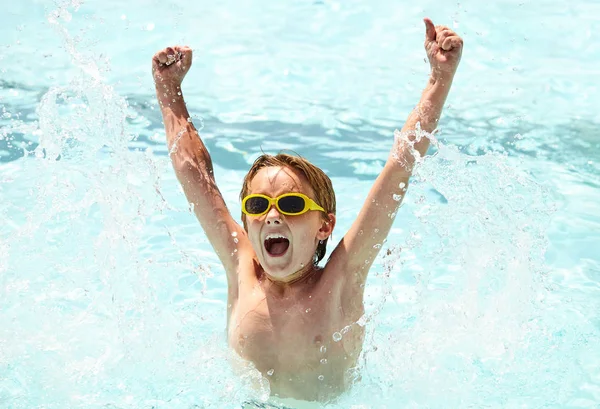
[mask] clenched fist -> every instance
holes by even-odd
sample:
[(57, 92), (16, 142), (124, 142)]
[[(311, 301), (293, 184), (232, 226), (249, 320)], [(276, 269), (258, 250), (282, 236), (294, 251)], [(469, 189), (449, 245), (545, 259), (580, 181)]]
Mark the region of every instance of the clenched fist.
[(175, 46), (173, 47), (168, 47), (156, 53), (152, 59), (152, 70), (155, 84), (158, 88), (161, 84), (167, 87), (179, 87), (192, 64), (192, 49), (186, 46)]
[(463, 39), (448, 27), (439, 25), (436, 27), (430, 19), (424, 18), (426, 29), (425, 47), (432, 71), (432, 76), (436, 79), (444, 78), (451, 79), (454, 75), (460, 62), (463, 46)]

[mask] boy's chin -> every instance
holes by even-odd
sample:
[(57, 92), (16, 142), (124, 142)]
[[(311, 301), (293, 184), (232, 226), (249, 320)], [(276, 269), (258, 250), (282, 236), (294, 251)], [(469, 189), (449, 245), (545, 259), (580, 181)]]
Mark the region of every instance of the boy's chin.
[(267, 259), (267, 262), (263, 264), (263, 270), (271, 277), (280, 280), (285, 281), (286, 277), (292, 276), (295, 272), (290, 263), (269, 263)]
[(291, 261), (286, 257), (278, 257), (276, 258), (266, 255), (262, 263), (262, 268), (270, 277), (284, 281), (286, 277), (293, 275), (295, 271)]
[(261, 256), (262, 260), (260, 260), (263, 271), (272, 279), (284, 282), (289, 281), (294, 281), (301, 270), (305, 270), (307, 265), (311, 263), (310, 256), (306, 255), (309, 261), (303, 262), (298, 262), (299, 254), (297, 253), (293, 254), (290, 247), (284, 254), (277, 256), (270, 255), (264, 248)]

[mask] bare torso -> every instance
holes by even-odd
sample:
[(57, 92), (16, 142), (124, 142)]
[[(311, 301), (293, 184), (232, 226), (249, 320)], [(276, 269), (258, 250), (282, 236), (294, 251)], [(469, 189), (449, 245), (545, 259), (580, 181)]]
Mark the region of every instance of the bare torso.
[(344, 280), (339, 279), (339, 271), (316, 269), (309, 273), (306, 278), (286, 288), (275, 285), (257, 267), (240, 272), (238, 297), (233, 302), (230, 312), (228, 332), (229, 344), (243, 358), (251, 361), (270, 383), (271, 394), (284, 398), (326, 401), (336, 397), (346, 389), (350, 378), (348, 370), (355, 366), (361, 351), (364, 334), (363, 328), (355, 323), (363, 314), (362, 295), (352, 300), (346, 298)]

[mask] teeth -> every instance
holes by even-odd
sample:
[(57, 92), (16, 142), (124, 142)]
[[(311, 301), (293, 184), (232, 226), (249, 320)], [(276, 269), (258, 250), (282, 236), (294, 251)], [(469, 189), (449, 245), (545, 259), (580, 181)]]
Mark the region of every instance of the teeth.
[(268, 234), (265, 239), (266, 240), (273, 239), (277, 239), (281, 238), (286, 239), (288, 238), (280, 234)]

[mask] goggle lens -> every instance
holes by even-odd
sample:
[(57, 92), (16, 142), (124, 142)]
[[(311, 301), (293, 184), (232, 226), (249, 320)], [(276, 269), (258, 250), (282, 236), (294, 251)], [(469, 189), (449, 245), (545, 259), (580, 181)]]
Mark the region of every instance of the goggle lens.
[(245, 203), (245, 210), (250, 214), (260, 214), (264, 212), (269, 206), (269, 202), (266, 198), (260, 197), (250, 197)]
[(305, 208), (306, 204), (305, 205), (305, 201), (302, 197), (296, 196), (286, 196), (281, 198), (277, 202), (278, 206), (281, 211), (287, 213), (294, 214), (302, 212)]

